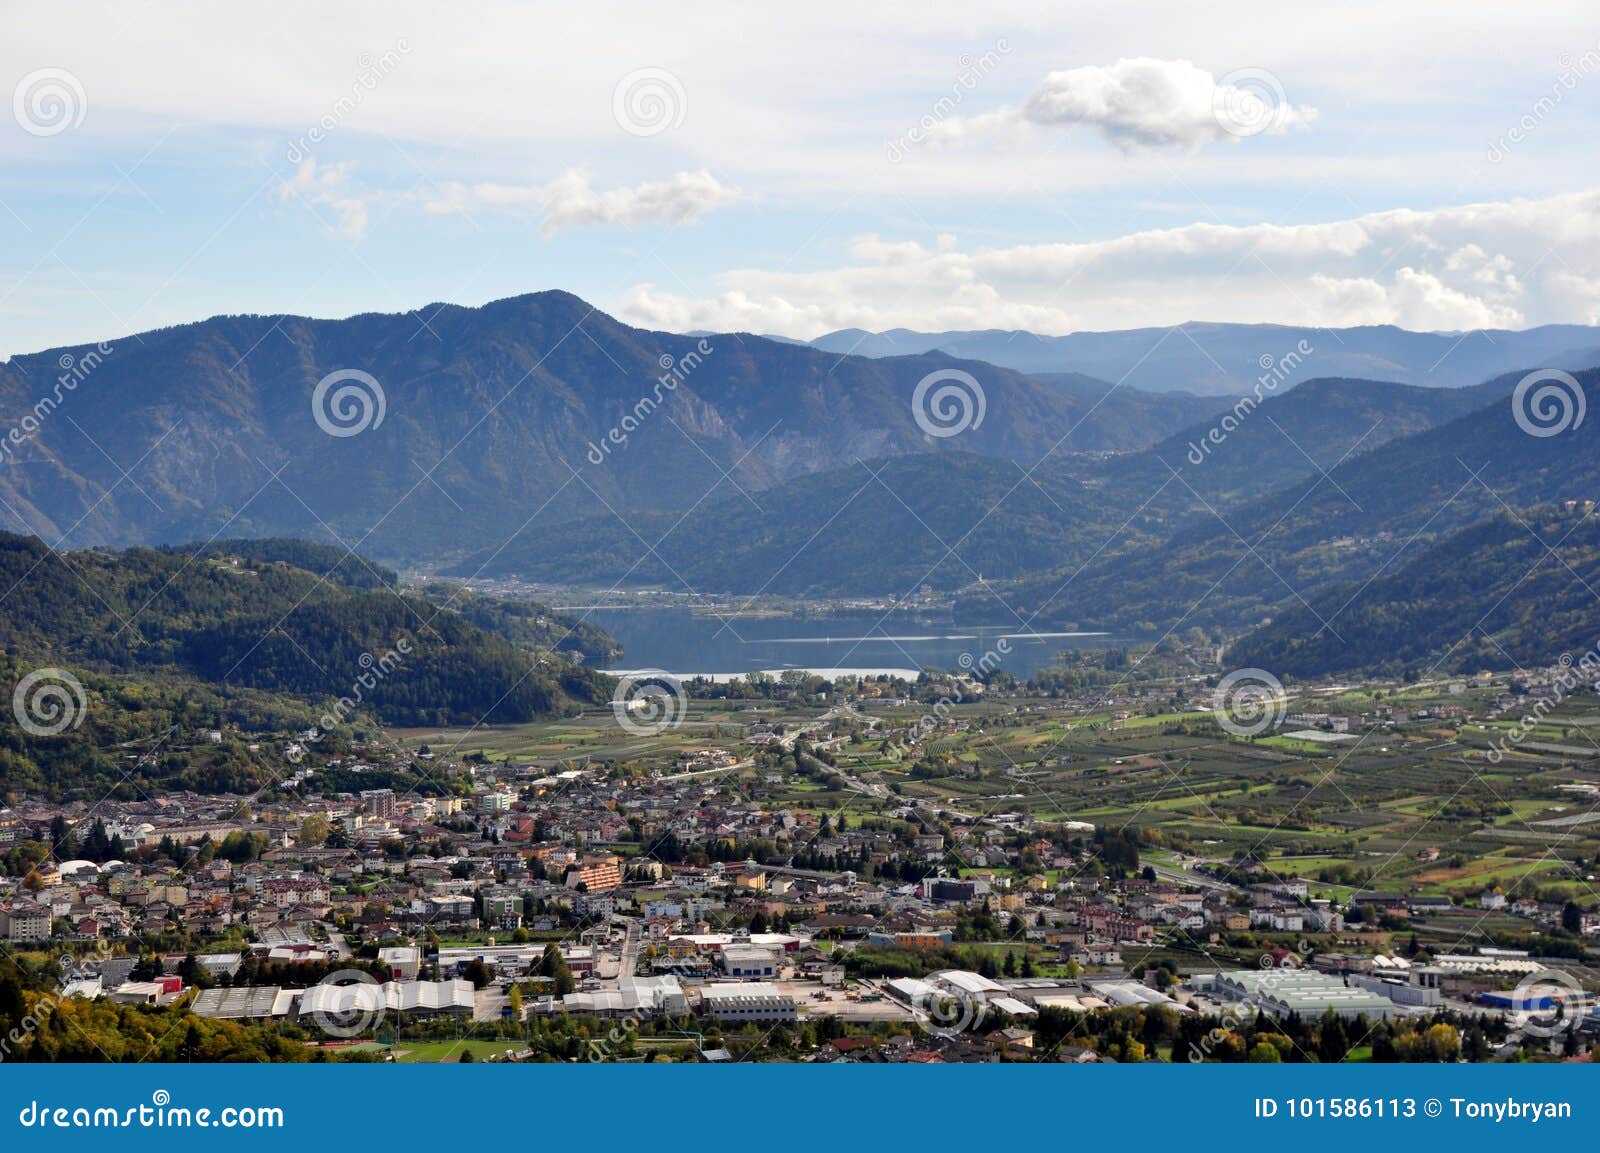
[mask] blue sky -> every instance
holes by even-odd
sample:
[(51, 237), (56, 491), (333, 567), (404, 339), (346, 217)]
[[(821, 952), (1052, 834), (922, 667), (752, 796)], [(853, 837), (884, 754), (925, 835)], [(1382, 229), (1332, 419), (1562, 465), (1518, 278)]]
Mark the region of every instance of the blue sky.
[(338, 316), (563, 287), (630, 322), (664, 328), (734, 328), (807, 337), (838, 327), (1110, 329), (1201, 319), (1466, 329), (1600, 320), (1600, 13), (1590, 4), (1376, 4), (1210, 11), (1187, 4), (810, 5), (777, 13), (754, 6), (475, 5), (470, 22), (451, 6), (309, 4), (70, 4), (13, 15), (0, 48), (0, 87), (14, 98), (0, 125), (0, 356), (102, 338), (231, 311)]

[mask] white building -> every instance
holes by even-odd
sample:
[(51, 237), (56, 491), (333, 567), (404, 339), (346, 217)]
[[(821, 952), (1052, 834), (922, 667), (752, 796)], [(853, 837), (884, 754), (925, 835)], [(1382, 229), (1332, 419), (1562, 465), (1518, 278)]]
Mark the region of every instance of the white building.
[(421, 956), (420, 948), (412, 946), (393, 946), (379, 949), (379, 960), (390, 973), (395, 981), (415, 981), (420, 974)]
[(794, 1022), (797, 1018), (796, 1000), (770, 983), (713, 983), (702, 990), (702, 1010), (722, 1024), (729, 1025)]

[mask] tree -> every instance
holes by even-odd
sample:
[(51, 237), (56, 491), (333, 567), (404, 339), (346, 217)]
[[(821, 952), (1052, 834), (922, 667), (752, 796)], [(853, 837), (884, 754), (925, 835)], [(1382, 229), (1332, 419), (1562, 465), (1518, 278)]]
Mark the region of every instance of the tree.
[(1424, 1036), (1430, 1056), (1436, 1062), (1452, 1063), (1458, 1060), (1461, 1052), (1461, 1037), (1459, 1031), (1452, 1025), (1442, 1023), (1430, 1027)]
[(1341, 1018), (1329, 1011), (1321, 1021), (1318, 1046), (1318, 1057), (1324, 1063), (1337, 1063), (1343, 1061), (1350, 1047), (1347, 1031)]
[(557, 945), (552, 942), (546, 946), (540, 965), (540, 973), (553, 981), (555, 994), (563, 996), (574, 991), (576, 987), (576, 982), (566, 961)]
[(520, 987), (512, 984), (508, 996), (508, 1004), (514, 1019), (521, 1020), (523, 1005), (523, 995)]
[(1247, 1059), (1249, 1063), (1282, 1063), (1282, 1058), (1277, 1047), (1262, 1039), (1256, 1043), (1250, 1050)]
[(296, 840), (298, 845), (312, 847), (324, 845), (329, 835), (329, 822), (323, 814), (311, 813), (303, 820)]

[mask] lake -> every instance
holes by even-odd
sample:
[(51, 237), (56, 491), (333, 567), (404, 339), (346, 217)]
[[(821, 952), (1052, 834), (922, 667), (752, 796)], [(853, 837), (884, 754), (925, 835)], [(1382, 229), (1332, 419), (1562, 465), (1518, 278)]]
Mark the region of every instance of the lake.
[(729, 618), (697, 615), (688, 608), (600, 608), (589, 609), (586, 619), (618, 639), (626, 650), (614, 664), (615, 671), (661, 669), (681, 677), (700, 675), (731, 677), (754, 671), (808, 670), (831, 676), (894, 673), (913, 678), (924, 666), (953, 670), (980, 668), (1007, 672), (1021, 680), (1055, 663), (1062, 649), (1104, 649), (1122, 642), (1111, 634), (1095, 632), (1032, 632), (999, 626), (958, 626), (908, 614), (838, 613), (824, 617), (780, 616)]

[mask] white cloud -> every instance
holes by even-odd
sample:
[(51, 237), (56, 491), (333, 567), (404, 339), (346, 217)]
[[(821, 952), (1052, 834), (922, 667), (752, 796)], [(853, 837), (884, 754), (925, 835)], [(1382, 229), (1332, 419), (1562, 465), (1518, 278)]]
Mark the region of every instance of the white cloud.
[(599, 227), (634, 228), (646, 224), (681, 223), (713, 209), (737, 201), (739, 190), (721, 184), (709, 171), (681, 172), (667, 180), (595, 192), (586, 173), (573, 169), (547, 187), (541, 231), (547, 235), (576, 228)]
[(1121, 149), (1180, 148), (1193, 150), (1204, 144), (1267, 133), (1273, 134), (1308, 125), (1316, 115), (1315, 109), (1291, 103), (1276, 75), (1262, 69), (1242, 69), (1219, 78), (1189, 61), (1139, 57), (1121, 59), (1109, 66), (1089, 66), (1050, 72), (1021, 107), (1000, 109), (974, 117), (948, 119), (932, 133), (934, 139), (949, 141), (1008, 132), (1023, 123), (1045, 128), (1088, 126), (1095, 129)]
[[(299, 163), (292, 178), (279, 182), (274, 193), (280, 201), (300, 200), (331, 230), (353, 241), (363, 239), (368, 222), (368, 198), (354, 190), (350, 178), (351, 165), (345, 164), (326, 165), (319, 167), (315, 159), (309, 157)], [(332, 213), (331, 221), (319, 207)]]
[(1140, 232), (1100, 241), (961, 250), (950, 238), (936, 248), (870, 235), (856, 239), (843, 266), (805, 272), (751, 268), (721, 274), (714, 294), (692, 298), (643, 283), (624, 295), (619, 311), (638, 324), (674, 329), (746, 330), (809, 338), (834, 328), (1023, 328), (1049, 333), (1202, 320), (1340, 325), (1390, 323), (1413, 329), (1454, 330), (1561, 322), (1594, 323), (1600, 315), (1600, 188), (1537, 201), (1519, 200), (1420, 210), (1401, 209), (1317, 224), (1229, 226), (1206, 224)]
[(571, 169), (545, 185), (513, 185), (489, 182), (468, 186), (458, 183), (448, 184), (431, 196), (426, 206), (431, 213), (466, 213), (474, 206), (505, 209), (530, 208), (541, 215), (540, 232), (547, 236), (582, 228), (635, 228), (647, 225), (683, 223), (741, 198), (740, 189), (723, 184), (707, 170), (677, 173), (668, 179), (606, 190), (596, 190), (586, 169)]
[(1407, 329), (1430, 331), (1520, 327), (1524, 321), (1521, 311), (1512, 304), (1500, 304), (1448, 285), (1436, 275), (1405, 265), (1397, 269), (1387, 285), (1374, 278), (1340, 278), (1312, 276), (1313, 298), (1328, 313), (1341, 316), (1344, 324), (1394, 324)]

